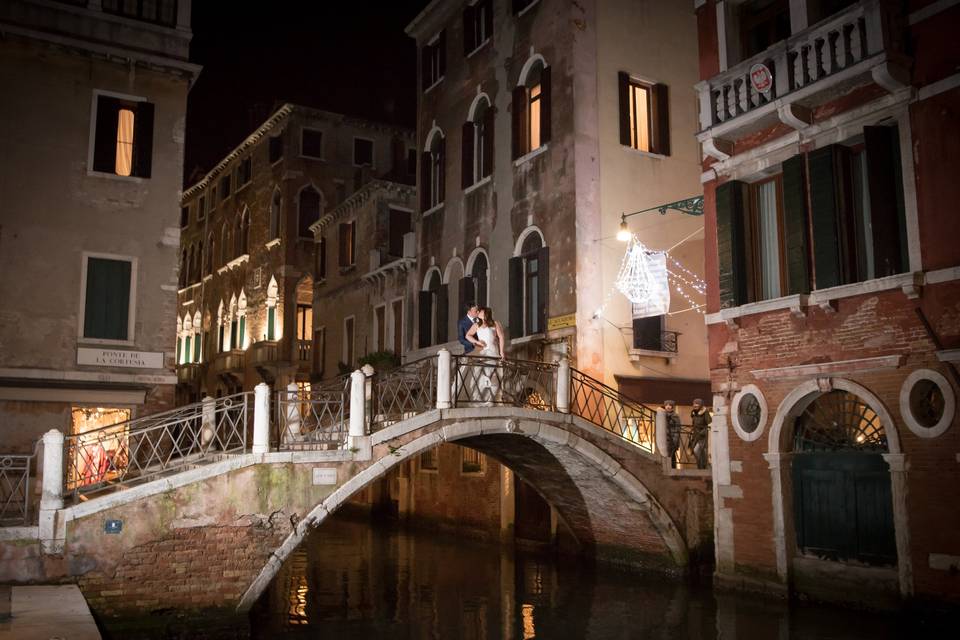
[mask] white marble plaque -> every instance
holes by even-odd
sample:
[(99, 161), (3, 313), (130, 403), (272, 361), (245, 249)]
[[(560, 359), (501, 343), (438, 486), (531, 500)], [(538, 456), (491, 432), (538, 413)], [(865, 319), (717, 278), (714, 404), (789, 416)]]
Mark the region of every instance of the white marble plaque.
[(79, 347), (77, 351), (77, 364), (93, 366), (133, 368), (163, 369), (163, 352), (149, 352), (118, 349), (92, 348)]
[(313, 468), (313, 477), (312, 475), (313, 485), (337, 485), (337, 468)]

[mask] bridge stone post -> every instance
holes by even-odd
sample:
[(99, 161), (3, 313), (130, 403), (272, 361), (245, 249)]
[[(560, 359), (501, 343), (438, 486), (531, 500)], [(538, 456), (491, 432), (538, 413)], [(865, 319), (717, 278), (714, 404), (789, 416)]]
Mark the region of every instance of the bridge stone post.
[(254, 390), (254, 423), (252, 453), (257, 454), (266, 454), (269, 450), (269, 396), (270, 388), (266, 383), (262, 382), (257, 384)]
[(58, 553), (62, 547), (63, 540), (57, 541), (56, 536), (56, 521), (57, 511), (64, 507), (63, 493), (64, 489), (64, 434), (58, 430), (52, 429), (43, 435), (43, 455), (42, 490), (38, 522), (39, 536), (43, 550), (47, 553)]
[(570, 411), (571, 370), (569, 360), (565, 357), (560, 359), (557, 369), (556, 392), (556, 408), (559, 413), (568, 414)]
[(665, 458), (669, 450), (667, 438), (666, 413), (663, 409), (658, 409), (656, 413), (655, 428), (655, 439), (656, 453)]
[(211, 396), (205, 396), (201, 402), (201, 429), (200, 433), (201, 447), (205, 449), (214, 438), (216, 426), (215, 403), (215, 399)]
[(351, 449), (362, 449), (369, 444), (366, 432), (366, 411), (367, 407), (366, 398), (366, 376), (362, 370), (355, 370), (351, 375), (350, 410), (348, 446)]
[(300, 402), (296, 401), (299, 395), (299, 391), (296, 382), (290, 382), (286, 388), (285, 418), (286, 422), (286, 436), (293, 438), (300, 435), (302, 430), (302, 417), (300, 411)]
[(443, 348), (438, 351), (437, 391), (437, 409), (447, 409), (451, 408), (451, 354), (447, 349)]

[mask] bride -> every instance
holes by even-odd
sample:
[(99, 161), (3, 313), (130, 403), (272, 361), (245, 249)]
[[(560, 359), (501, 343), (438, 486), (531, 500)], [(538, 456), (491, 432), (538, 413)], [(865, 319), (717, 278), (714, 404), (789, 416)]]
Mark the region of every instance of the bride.
[(498, 378), (499, 372), (493, 361), (503, 359), (505, 351), (504, 333), (501, 324), (494, 319), (491, 307), (480, 307), (478, 314), (478, 322), (471, 327), (466, 337), (476, 347), (475, 354), (486, 359), (485, 366), (478, 367), (479, 371), (476, 377), (476, 388), (479, 393), (480, 398), (471, 398), (471, 400), (482, 400), (491, 405), (496, 402), (500, 386)]

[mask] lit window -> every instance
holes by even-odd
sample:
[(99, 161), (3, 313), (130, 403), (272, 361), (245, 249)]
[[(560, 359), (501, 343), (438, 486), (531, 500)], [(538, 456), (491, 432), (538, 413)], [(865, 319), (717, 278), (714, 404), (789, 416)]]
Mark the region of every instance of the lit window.
[(339, 224), (339, 267), (344, 268), (349, 267), (355, 264), (356, 240), (356, 221)]
[(117, 139), (116, 152), (116, 175), (127, 176), (131, 175), (133, 158), (134, 118), (134, 112), (129, 109), (120, 109), (118, 115)]
[(539, 83), (530, 88), (529, 93), (529, 119), (528, 123), (529, 139), (529, 151), (535, 150), (541, 146), (541, 86)]
[(97, 95), (92, 156), (92, 167), (94, 171), (128, 177), (150, 178), (151, 168), (154, 109), (153, 104), (146, 102), (125, 100), (104, 95)]
[(631, 84), (629, 89), (630, 146), (643, 151), (650, 151), (649, 88), (638, 84)]
[(551, 133), (551, 69), (539, 60), (532, 64), (513, 91), (512, 106), (513, 120), (513, 158), (517, 159), (543, 146), (550, 141)]
[(633, 79), (626, 72), (620, 72), (618, 76), (620, 103), (620, 143), (637, 150), (669, 156), (668, 87), (662, 84), (650, 84)]

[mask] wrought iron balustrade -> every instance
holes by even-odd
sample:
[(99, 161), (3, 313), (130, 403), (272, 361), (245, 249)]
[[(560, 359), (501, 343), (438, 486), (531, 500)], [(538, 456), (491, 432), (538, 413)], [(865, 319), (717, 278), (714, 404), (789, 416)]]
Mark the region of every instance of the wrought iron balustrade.
[(298, 359), (301, 363), (306, 362), (312, 362), (312, 341), (299, 339), (301, 340), (297, 340), (297, 347)]
[(633, 346), (634, 350), (639, 350), (654, 351), (662, 353), (678, 353), (678, 340), (679, 332), (675, 331), (663, 331), (652, 336), (639, 336), (635, 338)]
[(571, 368), (570, 412), (595, 425), (610, 431), (652, 454), (656, 448), (656, 411), (648, 407), (627, 398), (614, 389), (578, 370)]
[(102, 0), (101, 7), (104, 12), (138, 20), (171, 27), (176, 26), (177, 16), (177, 0)]
[(5, 526), (25, 525), (30, 524), (31, 514), (31, 471), (34, 467), (35, 452), (34, 454), (0, 454), (0, 525)]
[(435, 408), (437, 400), (437, 356), (428, 356), (382, 373), (377, 373), (369, 380), (370, 388), (370, 421), (371, 431), (377, 431), (399, 421), (407, 419)]
[(508, 406), (530, 408), (549, 411), (556, 410), (556, 364), (532, 361), (496, 358), (496, 357), (460, 355), (453, 357), (451, 377), (453, 388), (451, 394), (453, 407), (490, 406)]
[(275, 417), (276, 433), (275, 440), (281, 449), (335, 449), (344, 447), (349, 429), (349, 410), (351, 379), (349, 375), (338, 377), (326, 382), (312, 385), (309, 390), (301, 390), (295, 391), (281, 390), (276, 393), (276, 412)]
[(218, 459), (224, 454), (245, 452), (247, 444), (247, 420), (253, 400), (253, 393), (243, 393), (189, 405), (172, 410), (110, 425), (82, 433), (66, 435), (64, 445), (66, 474), (65, 490), (76, 495), (89, 494), (116, 487), (124, 487), (148, 481)]
[(692, 425), (682, 425), (678, 446), (674, 459), (676, 467), (682, 469), (710, 469), (709, 450), (709, 428), (702, 433), (696, 433)]

